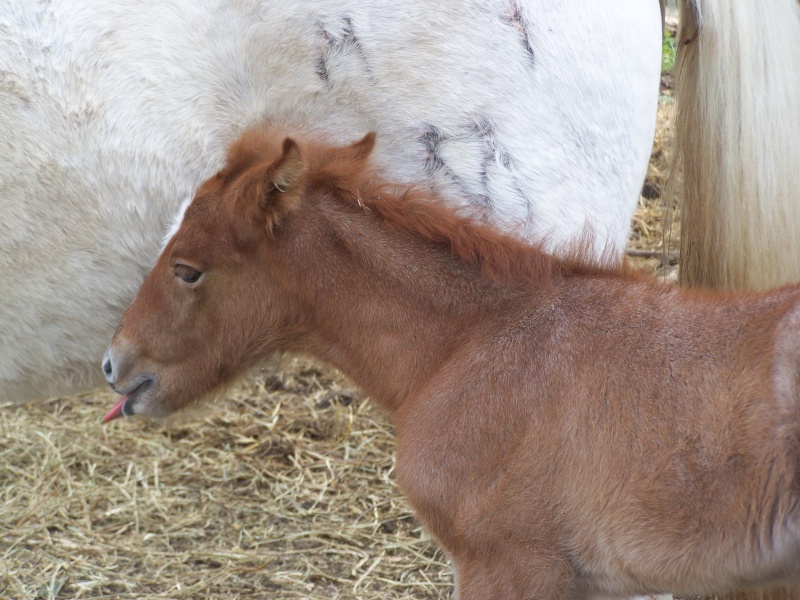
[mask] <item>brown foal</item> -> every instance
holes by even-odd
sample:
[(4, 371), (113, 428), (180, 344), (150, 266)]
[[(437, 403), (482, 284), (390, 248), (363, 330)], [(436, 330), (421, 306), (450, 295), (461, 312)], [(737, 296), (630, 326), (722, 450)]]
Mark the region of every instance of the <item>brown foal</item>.
[(554, 258), (442, 206), (430, 191), (389, 185), (369, 163), (373, 134), (348, 147), (333, 147), (261, 128), (249, 131), (232, 147), (226, 168), (201, 186), (180, 223), (120, 324), (102, 366), (111, 385), (123, 396), (105, 418), (129, 415), (165, 416), (221, 389), (274, 353), (301, 353), (325, 361), (346, 373), (392, 416), (397, 430), (397, 480), (420, 518), (453, 559), (461, 600), (614, 596), (662, 592), (694, 594), (796, 581), (800, 575), (798, 522), (800, 295), (797, 286), (761, 294), (716, 294), (678, 289), (631, 272)]

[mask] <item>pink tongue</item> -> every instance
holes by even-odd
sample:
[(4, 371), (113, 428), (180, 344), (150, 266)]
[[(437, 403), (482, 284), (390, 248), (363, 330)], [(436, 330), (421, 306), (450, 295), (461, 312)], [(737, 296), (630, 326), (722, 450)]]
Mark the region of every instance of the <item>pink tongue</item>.
[(106, 423), (115, 419), (124, 415), (122, 413), (123, 406), (129, 397), (129, 394), (126, 394), (119, 399), (102, 419), (102, 423)]

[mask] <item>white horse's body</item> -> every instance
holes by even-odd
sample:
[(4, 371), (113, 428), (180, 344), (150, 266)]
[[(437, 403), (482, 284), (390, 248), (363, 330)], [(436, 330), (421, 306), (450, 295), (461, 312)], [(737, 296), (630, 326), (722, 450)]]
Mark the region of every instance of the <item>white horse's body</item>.
[(155, 259), (165, 227), (182, 200), (222, 164), (227, 145), (247, 125), (267, 117), (323, 129), (342, 141), (356, 139), (371, 129), (378, 133), (378, 156), (400, 180), (428, 180), (448, 197), (474, 205), (489, 220), (533, 242), (545, 238), (555, 248), (593, 229), (598, 248), (618, 257), (624, 246), (652, 143), (659, 74), (660, 24), (658, 2), (628, 1), (608, 4), (585, 0), (557, 5), (545, 0), (354, 1), (350, 0), (63, 0), (56, 2), (5, 0), (0, 6), (0, 334), (0, 401), (20, 401), (79, 391), (103, 383), (98, 363), (117, 322)]
[[(430, 182), (444, 197), (473, 206), (483, 217), (531, 242), (543, 241), (556, 252), (591, 233), (597, 258), (620, 258), (652, 145), (660, 64), (660, 12), (657, 0), (551, 2), (547, 0), (56, 0), (3, 0), (0, 4), (0, 402), (16, 402), (85, 390), (102, 383), (99, 361), (116, 323), (157, 256), (160, 239), (182, 200), (222, 164), (227, 144), (252, 122), (267, 119), (323, 130), (340, 141), (356, 140), (369, 130), (378, 132), (377, 158), (399, 180)], [(704, 266), (707, 253), (723, 259), (721, 283), (764, 285), (800, 277), (800, 215), (795, 198), (800, 160), (800, 21), (795, 0), (702, 0), (699, 13), (683, 10), (687, 67), (676, 71), (688, 100), (679, 128), (689, 200), (702, 209), (684, 229), (682, 262)], [(698, 247), (705, 252), (696, 260), (685, 260)]]

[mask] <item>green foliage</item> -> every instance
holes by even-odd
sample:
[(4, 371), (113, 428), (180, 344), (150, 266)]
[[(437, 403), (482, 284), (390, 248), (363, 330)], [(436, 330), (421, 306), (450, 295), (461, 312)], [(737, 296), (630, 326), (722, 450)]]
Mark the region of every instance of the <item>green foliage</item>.
[(661, 71), (662, 75), (673, 72), (676, 54), (677, 41), (673, 33), (669, 29), (665, 30), (662, 45), (662, 52)]

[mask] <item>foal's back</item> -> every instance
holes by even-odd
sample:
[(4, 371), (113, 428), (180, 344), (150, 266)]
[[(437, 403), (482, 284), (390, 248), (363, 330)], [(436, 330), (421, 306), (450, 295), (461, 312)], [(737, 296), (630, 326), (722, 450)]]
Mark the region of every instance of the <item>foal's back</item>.
[[(505, 540), (498, 558), (511, 564), (531, 555), (531, 540), (536, 540), (536, 551), (576, 556), (579, 584), (617, 594), (643, 590), (683, 592), (715, 591), (712, 582), (727, 581), (727, 587), (739, 587), (766, 569), (797, 574), (796, 485), (799, 428), (795, 376), (800, 335), (800, 293), (795, 287), (766, 295), (712, 296), (621, 276), (558, 277), (550, 294), (534, 293), (535, 301), (522, 298), (490, 326), (455, 360), (461, 363), (420, 395), (459, 398), (448, 406), (426, 401), (405, 433), (398, 440), (398, 453), (415, 452), (441, 467), (443, 476), (425, 475), (426, 495), (447, 494), (449, 490), (472, 490), (456, 517), (446, 516), (448, 542), (466, 547), (481, 540)], [(400, 473), (401, 482), (417, 480), (422, 474), (411, 469)], [(429, 441), (413, 450), (404, 445), (405, 439)], [(598, 573), (615, 573), (613, 580), (593, 579)], [(684, 591), (673, 587), (676, 580), (687, 583)]]

